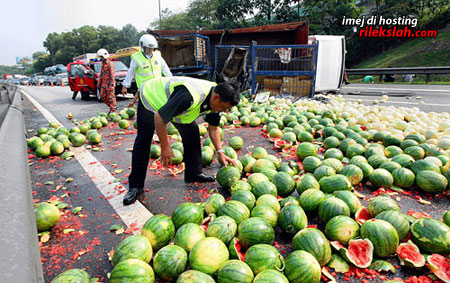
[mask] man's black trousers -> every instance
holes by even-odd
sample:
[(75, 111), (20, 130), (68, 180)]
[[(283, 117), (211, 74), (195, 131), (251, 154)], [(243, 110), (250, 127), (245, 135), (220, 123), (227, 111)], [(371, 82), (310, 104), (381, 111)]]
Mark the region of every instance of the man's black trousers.
[[(152, 139), (155, 132), (154, 117), (154, 113), (146, 109), (138, 98), (137, 117), (137, 135), (134, 143), (132, 155), (132, 169), (129, 178), (129, 188), (144, 188), (145, 179), (149, 162), (150, 148), (152, 143)], [(202, 167), (201, 146), (199, 130), (197, 123), (195, 121), (189, 124), (172, 123), (178, 130), (182, 138), (182, 141), (184, 148), (185, 176), (193, 176), (202, 172)]]

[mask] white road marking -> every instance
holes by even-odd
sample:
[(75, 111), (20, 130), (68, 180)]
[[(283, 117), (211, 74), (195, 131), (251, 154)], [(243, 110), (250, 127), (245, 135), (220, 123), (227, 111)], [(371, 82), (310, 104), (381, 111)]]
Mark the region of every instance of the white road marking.
[[(133, 204), (125, 207), (122, 202), (124, 193), (119, 195), (117, 192), (117, 187), (121, 183), (114, 183), (114, 178), (108, 170), (83, 146), (81, 147), (70, 147), (70, 151), (74, 152), (76, 159), (115, 211), (127, 226), (134, 225), (138, 228), (142, 228), (146, 221), (153, 215), (141, 202), (137, 201)], [(22, 90), (22, 93), (27, 97), (49, 122), (56, 122), (61, 126), (63, 126), (61, 122), (55, 117), (29, 94)], [(140, 229), (134, 233), (136, 234), (140, 234)]]
[(423, 92), (445, 92), (450, 94), (450, 89), (445, 90), (435, 89), (415, 89), (395, 88), (391, 88), (375, 87), (367, 86), (355, 87), (357, 86), (353, 87), (345, 86), (347, 87), (343, 87), (342, 90), (351, 89), (364, 89), (361, 91), (367, 92), (368, 90), (383, 91), (404, 91)]
[[(385, 103), (403, 104), (416, 105), (421, 106), (419, 105), (437, 106), (446, 107), (450, 107), (450, 104), (444, 104), (426, 103), (419, 103), (403, 101), (394, 101), (390, 100)], [(372, 102), (377, 99), (370, 100), (366, 99), (356, 99), (344, 97), (345, 100), (358, 101), (360, 100), (364, 102)], [(381, 105), (383, 105), (383, 103), (378, 103)]]

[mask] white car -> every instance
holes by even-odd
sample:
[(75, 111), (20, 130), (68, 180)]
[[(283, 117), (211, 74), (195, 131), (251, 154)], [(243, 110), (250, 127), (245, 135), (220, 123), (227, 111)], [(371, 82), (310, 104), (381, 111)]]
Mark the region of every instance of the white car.
[(56, 75), (56, 85), (62, 85), (63, 82), (66, 87), (68, 84), (68, 75), (66, 71), (65, 73), (61, 73)]

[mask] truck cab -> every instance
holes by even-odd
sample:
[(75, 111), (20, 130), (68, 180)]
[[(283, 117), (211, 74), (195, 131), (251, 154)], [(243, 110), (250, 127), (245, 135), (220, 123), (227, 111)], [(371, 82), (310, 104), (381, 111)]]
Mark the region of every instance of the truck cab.
[[(100, 95), (100, 91), (97, 87), (97, 83), (99, 79), (101, 71), (102, 63), (99, 59), (84, 58), (86, 59), (79, 60), (72, 62), (67, 65), (69, 86), (72, 92), (77, 91), (81, 93), (82, 99), (89, 99), (90, 95), (95, 95), (100, 102), (101, 100)], [(112, 59), (112, 61), (115, 67), (115, 74), (116, 80), (115, 95), (121, 94), (122, 85), (128, 71), (128, 67), (123, 62)], [(131, 87), (129, 88), (129, 92), (135, 94), (137, 90), (136, 84), (133, 80)]]

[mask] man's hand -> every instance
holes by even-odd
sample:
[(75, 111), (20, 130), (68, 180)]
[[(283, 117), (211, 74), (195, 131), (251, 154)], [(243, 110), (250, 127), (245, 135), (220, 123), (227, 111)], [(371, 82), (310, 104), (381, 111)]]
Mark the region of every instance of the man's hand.
[(236, 164), (235, 160), (227, 156), (226, 156), (224, 152), (219, 152), (219, 157), (226, 168), (226, 166), (230, 163), (234, 165), (232, 166), (236, 166)]
[(123, 85), (121, 93), (124, 95), (128, 94), (127, 93), (127, 88), (124, 86)]
[(161, 159), (164, 165), (171, 165), (172, 163), (172, 157), (174, 157), (174, 155), (172, 149), (167, 145), (168, 146), (163, 146), (161, 150)]

